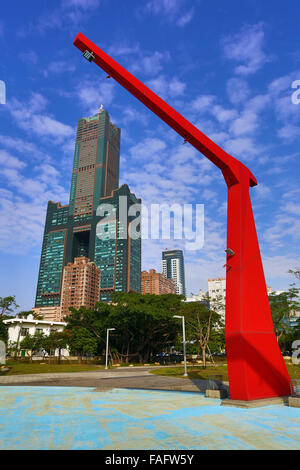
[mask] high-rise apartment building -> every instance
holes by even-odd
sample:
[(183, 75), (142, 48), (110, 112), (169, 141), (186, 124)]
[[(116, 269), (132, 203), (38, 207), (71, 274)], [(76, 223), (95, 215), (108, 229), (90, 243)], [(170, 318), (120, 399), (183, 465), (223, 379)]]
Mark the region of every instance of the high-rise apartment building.
[(173, 279), (167, 279), (164, 274), (159, 273), (154, 269), (149, 269), (149, 273), (146, 271), (142, 271), (141, 276), (141, 294), (153, 294), (157, 295), (168, 294), (176, 294), (176, 287)]
[(68, 263), (68, 265), (64, 267), (61, 294), (61, 319), (70, 314), (70, 306), (78, 309), (82, 306), (92, 309), (100, 299), (100, 271), (98, 267), (86, 257), (75, 258), (74, 263)]
[(45, 321), (56, 322), (60, 322), (62, 317), (61, 316), (61, 311), (60, 304), (59, 306), (49, 307), (38, 307), (32, 308), (32, 310), (37, 316), (41, 316)]
[(186, 296), (185, 279), (184, 261), (183, 250), (167, 250), (162, 252), (162, 271), (166, 278), (174, 280), (176, 287), (176, 292), (178, 295), (182, 295)]
[[(86, 257), (97, 265), (101, 271), (103, 282), (106, 282), (106, 274), (99, 257), (96, 253), (97, 246), (96, 233), (96, 227), (102, 216), (97, 216), (96, 211), (103, 198), (112, 198), (112, 192), (118, 188), (119, 182), (120, 136), (120, 129), (111, 123), (108, 112), (101, 107), (96, 115), (79, 119), (77, 129), (69, 204), (63, 206), (59, 203), (49, 201), (47, 210), (36, 296), (35, 307), (52, 307), (59, 306), (61, 301), (61, 294), (63, 267), (73, 262), (75, 258)], [(130, 267), (131, 273), (140, 271), (140, 251), (126, 261), (134, 263)], [(123, 267), (127, 271), (128, 266)], [(140, 280), (139, 276), (136, 288)], [(131, 282), (129, 287), (135, 283)], [(106, 256), (103, 250), (102, 255)]]

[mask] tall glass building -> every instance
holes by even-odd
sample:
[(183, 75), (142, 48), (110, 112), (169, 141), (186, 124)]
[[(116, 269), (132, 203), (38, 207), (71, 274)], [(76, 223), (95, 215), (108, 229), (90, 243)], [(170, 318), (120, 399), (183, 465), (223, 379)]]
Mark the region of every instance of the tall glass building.
[(179, 295), (184, 295), (186, 298), (185, 275), (183, 250), (167, 250), (162, 252), (162, 271), (166, 278), (173, 279), (175, 283), (176, 287), (176, 293)]
[[(100, 246), (96, 235), (97, 225), (104, 217), (97, 214), (97, 209), (101, 202), (112, 203), (116, 209), (117, 221), (119, 212), (117, 200), (119, 195), (127, 196), (129, 206), (139, 200), (131, 193), (127, 185), (123, 185), (119, 190), (120, 129), (111, 123), (108, 112), (101, 107), (96, 115), (79, 119), (77, 129), (69, 204), (64, 206), (59, 203), (49, 201), (47, 210), (36, 296), (35, 307), (52, 307), (60, 305), (61, 290), (63, 267), (76, 258), (84, 256), (95, 262), (101, 271), (101, 287), (108, 289), (127, 291), (131, 290), (140, 291), (141, 240), (114, 240)], [(119, 222), (115, 222), (115, 232), (116, 238), (120, 229)], [(115, 259), (112, 258), (112, 247), (115, 243)], [(112, 260), (115, 264), (114, 272), (112, 268)]]

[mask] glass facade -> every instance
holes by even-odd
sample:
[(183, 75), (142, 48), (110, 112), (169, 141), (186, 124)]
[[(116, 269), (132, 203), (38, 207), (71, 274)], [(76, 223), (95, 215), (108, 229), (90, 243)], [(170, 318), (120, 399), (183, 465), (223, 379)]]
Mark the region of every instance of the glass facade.
[(45, 235), (42, 251), (41, 266), (39, 277), (37, 292), (36, 304), (43, 306), (57, 306), (60, 302), (60, 295), (61, 279), (63, 267), (64, 255), (65, 239), (66, 231), (60, 231), (58, 232), (51, 232)]
[[(124, 292), (133, 291), (140, 292), (141, 274), (141, 239), (134, 240), (130, 238), (130, 233), (129, 229), (131, 221), (134, 217), (127, 216), (129, 208), (132, 204), (141, 203), (141, 200), (136, 198), (130, 191), (127, 185), (123, 185), (118, 189), (114, 190), (111, 197), (101, 198), (100, 203), (110, 204), (113, 209), (112, 214), (105, 214), (102, 216), (97, 216), (98, 221), (97, 224), (95, 246), (95, 263), (99, 268), (101, 272), (100, 299), (104, 301), (111, 301), (111, 293), (114, 291)], [(126, 213), (126, 220), (124, 220), (120, 213), (121, 197), (123, 198), (123, 209)]]
[[(60, 296), (63, 267), (76, 258), (84, 256), (95, 262), (101, 272), (101, 300), (109, 300), (113, 290), (122, 291), (135, 290), (140, 291), (140, 242), (131, 244), (127, 237), (125, 239), (119, 235), (127, 228), (118, 218), (119, 204), (119, 195), (128, 195), (128, 206), (138, 201), (125, 184), (118, 190), (119, 178), (120, 138), (120, 129), (111, 123), (108, 112), (102, 108), (96, 115), (79, 119), (77, 129), (70, 194), (69, 205), (63, 206), (59, 203), (49, 202), (47, 210), (38, 281), (35, 307), (52, 306), (60, 305)], [(104, 218), (96, 215), (97, 209), (101, 202), (114, 203), (116, 217), (106, 224), (105, 230), (112, 235), (100, 240), (96, 235), (97, 224)]]
[(176, 286), (176, 290), (177, 294), (181, 294), (186, 296), (185, 280), (184, 257), (182, 250), (170, 250), (162, 252), (162, 270), (166, 278), (174, 280)]

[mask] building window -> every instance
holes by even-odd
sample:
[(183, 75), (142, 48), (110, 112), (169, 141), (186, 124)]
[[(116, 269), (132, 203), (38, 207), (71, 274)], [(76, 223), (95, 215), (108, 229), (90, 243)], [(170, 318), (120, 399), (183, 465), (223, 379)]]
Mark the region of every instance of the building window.
[(25, 336), (29, 334), (29, 328), (22, 327), (21, 330), (21, 336)]

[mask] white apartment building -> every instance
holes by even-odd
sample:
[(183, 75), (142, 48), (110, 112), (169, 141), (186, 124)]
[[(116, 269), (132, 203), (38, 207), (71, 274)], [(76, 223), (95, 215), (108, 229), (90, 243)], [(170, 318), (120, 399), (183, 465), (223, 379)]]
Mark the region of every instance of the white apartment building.
[(206, 297), (207, 295), (208, 294), (200, 289), (199, 292), (199, 294), (195, 294), (191, 293), (190, 297), (188, 297), (186, 298), (186, 302), (196, 302), (203, 301)]
[(225, 317), (225, 312), (226, 290), (226, 278), (211, 278), (213, 279), (208, 279), (208, 293), (210, 300), (210, 305), (211, 307), (217, 309), (215, 310), (224, 317)]
[[(12, 319), (3, 320), (8, 327), (8, 343), (19, 343), (24, 339), (27, 334), (32, 336), (36, 333), (42, 333), (48, 337), (52, 331), (56, 331), (60, 332), (63, 331), (67, 323), (63, 322), (50, 321), (42, 320), (35, 320), (31, 313), (27, 318), (20, 318), (16, 317)], [(70, 354), (67, 350), (62, 350), (62, 355), (67, 356)], [(26, 352), (21, 351), (21, 355), (26, 355)]]

